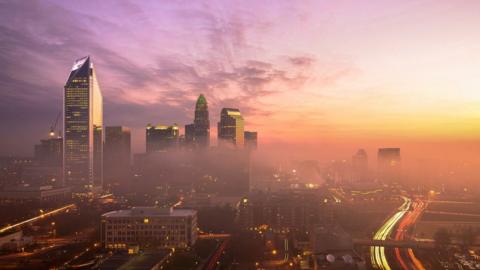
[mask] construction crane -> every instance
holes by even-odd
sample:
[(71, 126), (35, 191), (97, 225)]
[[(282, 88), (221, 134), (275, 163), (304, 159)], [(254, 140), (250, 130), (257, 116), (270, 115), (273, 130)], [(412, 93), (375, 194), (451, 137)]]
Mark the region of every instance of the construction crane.
[[(54, 137), (55, 135), (55, 129), (57, 126), (59, 118), (60, 118), (61, 113), (60, 111), (57, 115), (57, 116), (54, 122), (50, 128), (50, 132), (49, 133), (50, 137)], [(59, 133), (60, 135), (60, 130)]]

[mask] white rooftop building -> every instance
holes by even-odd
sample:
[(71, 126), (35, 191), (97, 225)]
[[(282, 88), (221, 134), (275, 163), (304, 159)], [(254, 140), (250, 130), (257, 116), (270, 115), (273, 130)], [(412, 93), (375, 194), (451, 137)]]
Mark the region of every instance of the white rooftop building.
[(192, 245), (196, 242), (197, 236), (197, 214), (195, 210), (166, 208), (158, 207), (134, 207), (130, 209), (109, 212), (102, 215), (102, 241), (105, 247), (115, 249), (126, 249), (130, 246), (137, 245), (144, 247), (155, 247), (184, 248)]

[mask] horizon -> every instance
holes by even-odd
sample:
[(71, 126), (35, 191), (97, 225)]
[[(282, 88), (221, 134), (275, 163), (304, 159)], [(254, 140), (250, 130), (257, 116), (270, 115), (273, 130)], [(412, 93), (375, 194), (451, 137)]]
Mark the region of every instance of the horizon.
[(39, 0), (26, 1), (0, 0), (0, 215), (0, 269), (134, 269), (193, 270), (369, 270), (480, 269), (480, 1), (464, 0), (348, 0), (262, 1), (254, 0), (144, 1), (122, 0), (86, 1)]
[[(170, 125), (176, 123), (182, 128), (192, 120), (196, 97), (203, 92), (208, 102), (212, 126), (211, 139), (216, 140), (216, 124), (222, 107), (238, 108), (244, 117), (247, 130), (258, 130), (260, 143), (268, 149), (286, 145), (306, 153), (312, 148), (330, 149), (328, 154), (336, 158), (349, 158), (359, 148), (367, 148), (371, 158), (375, 149), (383, 147), (399, 147), (416, 159), (447, 156), (473, 158), (480, 141), (480, 111), (476, 108), (480, 101), (477, 63), (475, 26), (480, 20), (473, 12), (478, 3), (464, 2), (459, 4), (446, 1), (407, 1), (391, 3), (371, 2), (367, 4), (312, 2), (305, 4), (284, 3), (278, 4), (261, 3), (256, 11), (248, 10), (253, 2), (240, 3), (229, 9), (221, 2), (199, 2), (195, 4), (142, 2), (138, 4), (123, 1), (112, 7), (107, 3), (87, 3), (73, 7), (71, 3), (59, 1), (31, 2), (2, 2), (1, 33), (5, 50), (0, 60), (7, 68), (1, 71), (2, 122), (10, 128), (1, 130), (2, 144), (0, 156), (30, 156), (33, 150), (31, 146), (46, 136), (55, 117), (62, 107), (62, 92), (72, 61), (86, 55), (92, 55), (105, 102), (105, 126), (122, 125), (132, 129), (133, 153), (144, 152), (146, 123)], [(294, 36), (286, 43), (279, 42), (288, 35)], [(18, 55), (25, 55), (29, 61), (18, 61)], [(419, 145), (428, 154), (416, 153)], [(356, 12), (359, 7), (365, 9), (364, 13)]]

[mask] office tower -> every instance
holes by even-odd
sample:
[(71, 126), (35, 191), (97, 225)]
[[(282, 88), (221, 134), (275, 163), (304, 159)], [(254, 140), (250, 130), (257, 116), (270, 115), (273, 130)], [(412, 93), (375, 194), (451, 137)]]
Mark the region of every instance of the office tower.
[(368, 157), (366, 151), (363, 149), (359, 149), (355, 155), (353, 155), (352, 160), (352, 171), (353, 181), (356, 182), (366, 182), (368, 179)]
[(380, 148), (378, 151), (378, 179), (383, 182), (396, 182), (400, 181), (401, 173), (401, 163), (400, 148)]
[(130, 129), (122, 126), (109, 126), (105, 128), (104, 164), (104, 179), (105, 185), (126, 181), (130, 175), (131, 157), (131, 134)]
[(40, 140), (40, 144), (36, 144), (34, 147), (34, 160), (40, 165), (61, 167), (63, 160), (63, 139), (60, 137), (54, 137), (54, 136), (47, 139)]
[(208, 147), (210, 142), (210, 124), (209, 119), (208, 106), (206, 98), (201, 93), (197, 100), (195, 108), (194, 127), (194, 137), (195, 145), (199, 147)]
[(177, 125), (175, 124), (171, 126), (167, 126), (161, 125), (153, 126), (149, 123), (146, 128), (146, 149), (147, 153), (160, 152), (175, 148), (178, 146), (179, 129)]
[(243, 148), (244, 144), (244, 121), (239, 110), (232, 108), (223, 108), (221, 112), (220, 118), (220, 122), (218, 122), (218, 142), (219, 146), (233, 146), (237, 148)]
[(185, 144), (189, 146), (192, 146), (194, 142), (195, 136), (195, 125), (193, 124), (187, 124), (189, 125), (185, 125)]
[(258, 145), (257, 140), (257, 132), (249, 131), (245, 131), (244, 134), (244, 138), (245, 148), (249, 150), (256, 150)]
[(64, 184), (62, 180), (63, 176), (63, 140), (60, 136), (56, 137), (54, 133), (48, 139), (44, 139), (34, 146), (34, 162), (29, 166), (25, 167), (22, 176), (22, 181), (27, 184), (34, 186), (45, 185), (49, 185), (60, 186)]
[(73, 187), (73, 193), (100, 192), (103, 180), (103, 105), (102, 96), (93, 64), (89, 56), (76, 60), (72, 68), (64, 89), (64, 176), (65, 184)]

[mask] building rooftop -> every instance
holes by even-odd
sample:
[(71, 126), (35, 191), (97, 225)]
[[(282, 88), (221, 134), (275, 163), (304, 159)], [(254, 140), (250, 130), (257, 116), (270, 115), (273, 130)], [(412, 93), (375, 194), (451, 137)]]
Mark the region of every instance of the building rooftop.
[(365, 263), (364, 259), (357, 254), (353, 249), (348, 249), (346, 250), (326, 250), (325, 252), (319, 253), (313, 255), (313, 259), (315, 260), (315, 264), (321, 269), (340, 269), (345, 270), (350, 269), (354, 270), (355, 269), (365, 269)]
[(240, 113), (239, 109), (235, 108), (223, 108), (221, 112), (221, 115), (227, 115), (233, 117), (241, 117), (241, 113)]
[(156, 130), (165, 130), (170, 129), (177, 130), (179, 129), (177, 124), (174, 124), (170, 126), (166, 125), (157, 125), (153, 126), (150, 124), (148, 124), (146, 128), (146, 129), (150, 129), (152, 128)]
[(34, 192), (58, 190), (67, 190), (70, 188), (64, 187), (56, 187), (49, 185), (38, 186), (36, 185), (20, 185), (16, 186), (8, 186), (1, 190), (0, 191), (9, 192)]
[(114, 211), (109, 212), (102, 215), (104, 217), (132, 217), (139, 216), (137, 217), (150, 216), (148, 217), (157, 216), (169, 216), (180, 217), (184, 216), (185, 217), (190, 216), (195, 214), (196, 212), (195, 210), (187, 209), (175, 209), (171, 208), (153, 207), (132, 207), (131, 209), (127, 209)]
[(197, 100), (196, 105), (198, 107), (205, 106), (206, 108), (207, 104), (207, 103), (206, 99), (203, 94), (200, 94)]
[(74, 78), (79, 77), (88, 77), (89, 75), (89, 70), (92, 65), (91, 66), (91, 61), (89, 56), (87, 56), (76, 60), (73, 65), (68, 79), (66, 85), (70, 84)]

